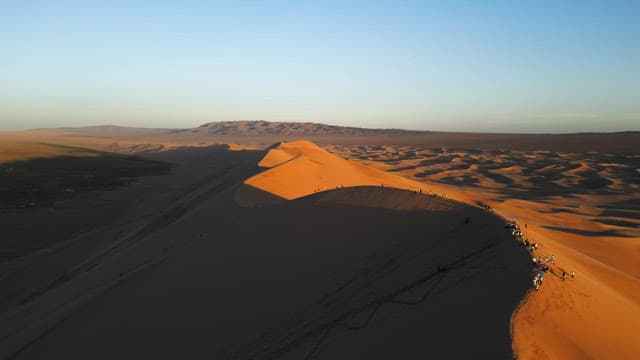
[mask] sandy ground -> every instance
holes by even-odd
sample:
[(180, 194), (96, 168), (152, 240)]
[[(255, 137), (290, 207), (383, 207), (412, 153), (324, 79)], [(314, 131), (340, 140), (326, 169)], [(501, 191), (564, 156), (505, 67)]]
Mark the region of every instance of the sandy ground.
[[(552, 270), (540, 291), (530, 293), (513, 317), (514, 347), (517, 357), (525, 359), (571, 359), (594, 358), (636, 359), (640, 357), (640, 344), (636, 335), (640, 325), (640, 160), (639, 154), (569, 153), (546, 151), (517, 151), (457, 150), (437, 148), (385, 146), (336, 146), (328, 148), (333, 153), (423, 182), (429, 191), (470, 203), (487, 203), (501, 216), (517, 219), (526, 238), (540, 245), (535, 257), (554, 257), (554, 263), (548, 263)], [(575, 279), (561, 280), (561, 272), (576, 273)]]
[(270, 149), (258, 165), (269, 168), (244, 182), (249, 185), (288, 200), (295, 199), (315, 193), (345, 187), (366, 185), (371, 186), (389, 187), (420, 192), (422, 184), (408, 179), (353, 162), (347, 161), (337, 156), (330, 154), (313, 143), (305, 141), (284, 142), (276, 148)]
[[(264, 138), (246, 139), (246, 145), (233, 145), (223, 158), (205, 147), (215, 142), (243, 143), (243, 139), (215, 138), (192, 139), (140, 134), (114, 137), (56, 135), (39, 133), (38, 141), (128, 153), (138, 153), (156, 159), (172, 158), (180, 164), (175, 176), (147, 178), (140, 185), (93, 196), (92, 211), (86, 212), (86, 222), (44, 222), (29, 233), (29, 218), (15, 219), (24, 223), (25, 239), (42, 239), (42, 234), (64, 233), (58, 245), (0, 265), (2, 300), (2, 350), (16, 349), (68, 316), (69, 330), (53, 331), (20, 354), (24, 357), (43, 355), (46, 348), (78, 334), (85, 315), (73, 315), (83, 303), (100, 304), (100, 299), (130, 282), (159, 267), (189, 244), (198, 244), (199, 236), (157, 236), (160, 240), (145, 248), (142, 244), (160, 229), (172, 226), (200, 206), (213, 206), (212, 194), (223, 194), (240, 211), (270, 210), (283, 206), (283, 200), (262, 190), (278, 193), (291, 204), (313, 201), (324, 206), (331, 199), (331, 206), (350, 206), (367, 209), (375, 202), (376, 211), (400, 211), (396, 208), (411, 205), (401, 211), (419, 211), (421, 204), (395, 200), (402, 197), (377, 198), (391, 187), (410, 189), (421, 188), (424, 195), (435, 194), (472, 205), (489, 204), (499, 216), (517, 220), (526, 238), (540, 246), (533, 256), (555, 258), (539, 292), (529, 292), (511, 318), (512, 348), (519, 359), (640, 358), (640, 347), (635, 335), (640, 327), (640, 230), (640, 161), (635, 134), (572, 136), (523, 136), (455, 134), (448, 137), (416, 138), (365, 137), (342, 139), (317, 138), (332, 155), (320, 158), (331, 170), (312, 161), (306, 151), (273, 151), (263, 160), (264, 152), (256, 151), (279, 139)], [(216, 354), (237, 354), (238, 359), (259, 354), (267, 359), (279, 349), (288, 348), (293, 359), (311, 353), (333, 359), (349, 349), (350, 358), (370, 357), (371, 353), (388, 354), (384, 349), (390, 330), (415, 329), (423, 315), (431, 318), (441, 312), (410, 310), (403, 316), (386, 305), (378, 308), (364, 330), (350, 331), (346, 325), (366, 323), (367, 314), (359, 314), (342, 325), (342, 329), (319, 327), (330, 334), (326, 339), (314, 332), (293, 347), (268, 337), (242, 345), (234, 340)], [(297, 160), (304, 168), (306, 186), (283, 186), (280, 171)], [(377, 187), (364, 197), (349, 192), (343, 177), (332, 177), (345, 171)], [(97, 334), (114, 333), (124, 325), (115, 312), (110, 324)], [(285, 218), (271, 220), (276, 224), (292, 223), (301, 210), (292, 205)], [(160, 297), (172, 298), (160, 306), (165, 311), (173, 307), (177, 284)], [(82, 209), (88, 198), (65, 199), (66, 209)], [(85, 354), (127, 343), (123, 336), (116, 344), (98, 343)], [(189, 343), (195, 350), (212, 344), (210, 336)], [(386, 347), (421, 352), (397, 337), (397, 345)], [(442, 344), (449, 328), (439, 327), (433, 338)], [(396, 183), (383, 191), (377, 186), (381, 176)], [(161, 329), (164, 317), (154, 318), (150, 309), (145, 317)], [(368, 354), (360, 347), (346, 345), (375, 343)], [(239, 186), (244, 179), (262, 180), (252, 186)], [(15, 135), (0, 134), (0, 149), (6, 142)], [(351, 159), (349, 166), (334, 162), (336, 157)], [(212, 217), (238, 221), (224, 216), (229, 207)], [(177, 268), (190, 268), (188, 254), (183, 261)], [(102, 341), (87, 332), (84, 341)], [(35, 135), (31, 133), (19, 143), (32, 142)], [(444, 210), (432, 202), (430, 213)], [(298, 327), (278, 322), (277, 329)], [(576, 276), (561, 280), (563, 271)], [(183, 207), (186, 199), (201, 199)], [(236, 227), (260, 227), (249, 222)], [(206, 287), (193, 282), (186, 288)], [(62, 306), (70, 298), (77, 299), (73, 304)], [(201, 149), (180, 149), (187, 144)], [(467, 303), (460, 308), (473, 312)], [(278, 331), (264, 331), (269, 334), (286, 334)], [(203, 254), (213, 248), (200, 247)], [(428, 303), (438, 302), (434, 296)]]
[[(97, 222), (87, 230), (81, 221), (66, 241), (0, 264), (0, 354), (2, 358), (64, 358), (201, 357), (250, 359), (299, 358), (423, 358), (429, 356), (511, 358), (510, 315), (530, 286), (531, 267), (527, 251), (512, 240), (502, 220), (481, 209), (424, 194), (378, 186), (342, 188), (308, 194), (289, 201), (242, 183), (265, 170), (258, 165), (265, 151), (230, 151), (225, 147), (186, 149), (149, 154), (150, 158), (180, 163), (173, 174), (140, 179), (140, 184), (92, 195), (95, 212), (86, 214), (85, 222)], [(33, 240), (72, 225), (46, 221), (46, 214), (34, 208), (30, 218), (43, 217), (43, 225), (31, 232), (25, 228), (24, 241)], [(297, 145), (312, 161), (318, 156), (336, 163), (347, 162), (307, 143)], [(87, 198), (80, 195), (66, 199), (58, 211), (79, 217), (72, 209), (86, 204)], [(387, 176), (379, 170), (371, 169), (362, 176)], [(392, 175), (386, 179), (414, 185), (411, 181)], [(327, 164), (326, 176), (332, 175), (332, 164)]]

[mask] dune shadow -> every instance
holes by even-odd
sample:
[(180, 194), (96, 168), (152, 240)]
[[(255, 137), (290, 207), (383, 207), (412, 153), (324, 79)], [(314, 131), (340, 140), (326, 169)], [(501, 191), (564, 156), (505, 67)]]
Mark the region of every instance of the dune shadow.
[(482, 174), (483, 175), (501, 184), (506, 185), (511, 185), (516, 184), (516, 181), (511, 178), (510, 177), (499, 174), (493, 173), (489, 171), (483, 171)]
[[(512, 356), (509, 322), (512, 313), (530, 286), (531, 267), (528, 252), (514, 242), (501, 219), (481, 209), (409, 191), (374, 187), (357, 187), (332, 190), (289, 201), (280, 201), (238, 182), (186, 211), (181, 218), (156, 231), (143, 245), (153, 248), (172, 240), (176, 247), (163, 261), (131, 277), (87, 305), (30, 346), (17, 358), (61, 357), (86, 358), (106, 350), (109, 357), (125, 357), (141, 351), (156, 358), (170, 358), (177, 353), (190, 357), (206, 355), (216, 358), (260, 359), (304, 358), (310, 354), (316, 359), (353, 358), (385, 359), (404, 350), (416, 357), (466, 358), (482, 352), (492, 358), (508, 358)], [(238, 195), (275, 201), (268, 206), (256, 207), (236, 205)], [(120, 346), (137, 334), (135, 346)], [(127, 327), (121, 327), (121, 318), (127, 318)], [(217, 346), (211, 347), (211, 337), (215, 338)]]
[[(220, 189), (212, 186), (233, 171), (234, 167), (243, 167), (244, 171), (235, 176), (242, 178), (257, 173), (261, 170), (256, 164), (264, 151), (230, 151), (225, 144), (205, 147), (186, 147), (134, 156), (84, 150), (72, 147), (66, 150), (77, 152), (79, 156), (62, 156), (4, 163), (0, 165), (0, 227), (4, 228), (0, 247), (0, 263), (9, 261), (47, 250), (71, 241), (85, 233), (104, 227), (108, 227), (128, 212), (147, 214), (159, 213), (157, 221), (161, 224), (171, 218), (180, 218), (209, 195)], [(186, 206), (182, 203), (196, 190), (201, 192)], [(90, 250), (99, 245), (88, 242), (84, 245)], [(208, 186), (213, 188), (204, 192)]]
[(167, 174), (171, 171), (173, 165), (167, 162), (147, 159), (137, 156), (132, 156), (101, 152), (93, 156), (62, 156), (41, 158), (3, 163), (0, 167), (0, 207), (29, 207), (45, 205), (59, 198), (67, 197), (76, 192), (110, 189), (130, 183), (134, 178), (148, 176)]
[(446, 184), (462, 186), (467, 186), (477, 184), (479, 183), (479, 178), (475, 176), (464, 174), (466, 175), (456, 176), (448, 176), (441, 179), (439, 181), (444, 183)]

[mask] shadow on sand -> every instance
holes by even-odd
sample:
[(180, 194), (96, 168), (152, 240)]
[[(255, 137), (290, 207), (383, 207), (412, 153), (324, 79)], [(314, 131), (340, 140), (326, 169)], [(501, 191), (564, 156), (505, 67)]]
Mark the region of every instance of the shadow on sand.
[(406, 191), (373, 187), (358, 187), (327, 191), (288, 202), (242, 184), (260, 169), (256, 165), (264, 152), (235, 152), (220, 148), (203, 148), (145, 155), (150, 159), (178, 164), (170, 174), (148, 178), (143, 185), (122, 187), (104, 194), (117, 211), (111, 217), (101, 216), (98, 222), (53, 251), (39, 251), (6, 265), (13, 270), (0, 280), (2, 314), (0, 354), (12, 354), (18, 359), (61, 358), (194, 358), (203, 357), (249, 359), (421, 358), (512, 357), (509, 318), (530, 286), (531, 268), (528, 252), (513, 241), (501, 219), (480, 209)]

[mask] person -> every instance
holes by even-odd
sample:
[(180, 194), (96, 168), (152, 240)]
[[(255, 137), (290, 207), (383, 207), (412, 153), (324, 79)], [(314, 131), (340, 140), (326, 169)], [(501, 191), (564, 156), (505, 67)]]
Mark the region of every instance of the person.
[(422, 190), (423, 189), (419, 188), (419, 193), (422, 194)]
[(571, 278), (574, 279), (575, 277), (575, 272), (572, 272), (571, 274)]
[(565, 271), (563, 271), (562, 274), (561, 278), (564, 282), (566, 279), (566, 275), (567, 275)]

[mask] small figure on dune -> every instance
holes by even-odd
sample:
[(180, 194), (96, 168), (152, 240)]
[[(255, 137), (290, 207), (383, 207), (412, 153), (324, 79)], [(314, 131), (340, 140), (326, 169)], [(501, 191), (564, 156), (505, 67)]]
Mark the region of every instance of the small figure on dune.
[(568, 274), (564, 271), (563, 270), (561, 277), (561, 278), (564, 282), (566, 280), (566, 276)]
[(571, 278), (574, 279), (575, 277), (575, 272), (572, 272), (571, 274)]
[(546, 272), (550, 270), (550, 268), (546, 265), (542, 264), (539, 266), (540, 270), (543, 270), (541, 271)]

